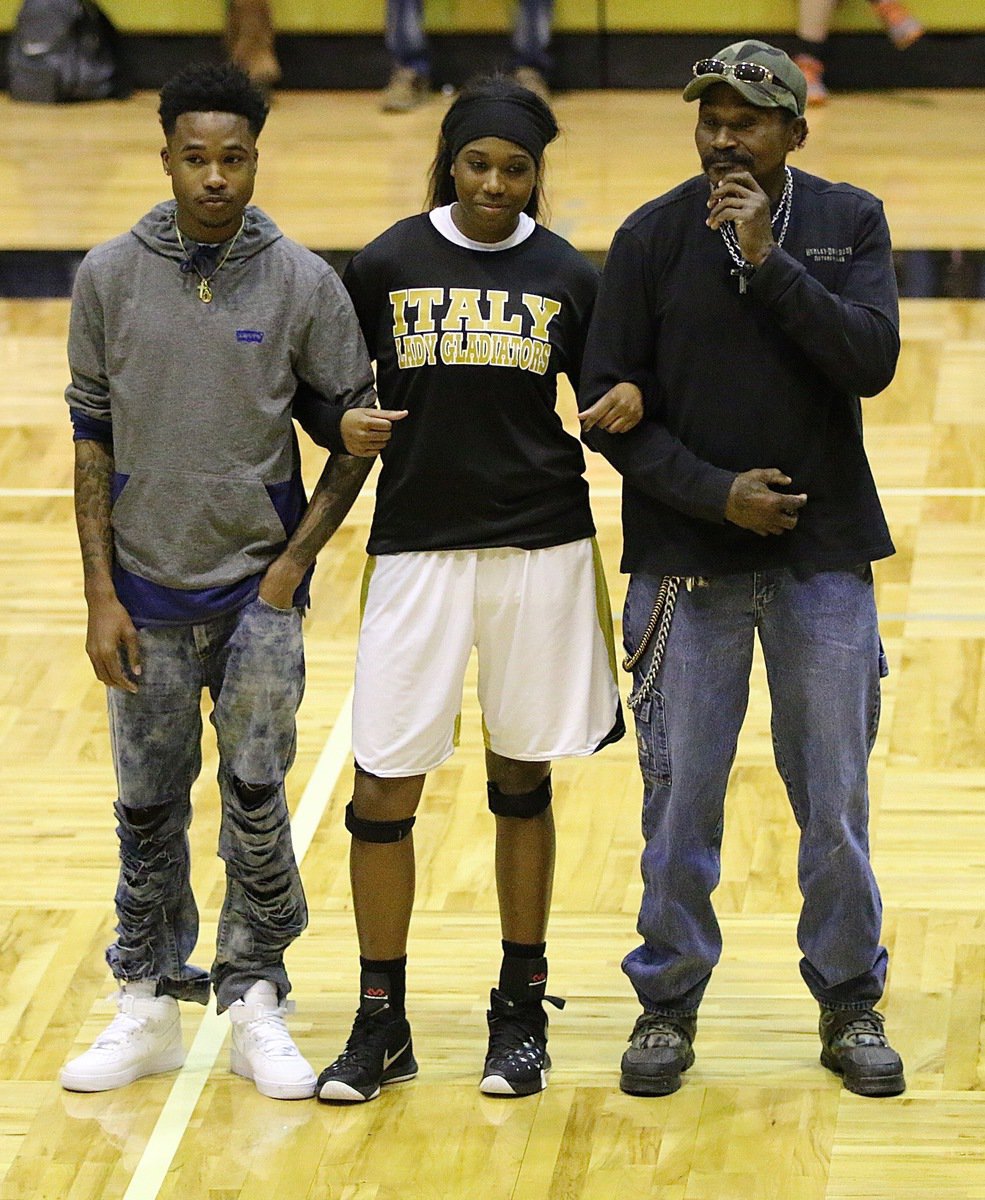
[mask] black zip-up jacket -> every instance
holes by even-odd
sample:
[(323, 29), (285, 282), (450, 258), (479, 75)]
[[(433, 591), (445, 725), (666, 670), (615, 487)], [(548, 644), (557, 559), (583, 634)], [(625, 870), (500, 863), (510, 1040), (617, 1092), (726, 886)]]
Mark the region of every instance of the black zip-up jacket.
[[(877, 394), (891, 382), (899, 353), (898, 304), (889, 233), (880, 202), (866, 191), (794, 171), (792, 210), (782, 248), (775, 248), (741, 294), (721, 232), (706, 227), (708, 178), (697, 176), (634, 212), (617, 232), (607, 259), (584, 358), (579, 403), (584, 410), (620, 380), (638, 383), (645, 395), (645, 419), (629, 434), (612, 435), (594, 428), (584, 438), (623, 474), (624, 571), (708, 576), (786, 566), (799, 570), (835, 569), (886, 557), (894, 551), (863, 446), (860, 396)], [(794, 531), (764, 538), (724, 521), (725, 502), (735, 475), (752, 468), (782, 469), (793, 481), (787, 491), (809, 497)]]

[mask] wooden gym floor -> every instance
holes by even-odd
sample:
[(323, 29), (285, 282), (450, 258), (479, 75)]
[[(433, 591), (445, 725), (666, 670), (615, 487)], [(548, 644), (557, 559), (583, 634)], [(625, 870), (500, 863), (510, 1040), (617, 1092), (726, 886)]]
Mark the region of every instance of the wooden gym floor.
[[(772, 764), (761, 661), (731, 785), (719, 906), (726, 948), (702, 1009), (696, 1065), (671, 1099), (635, 1100), (618, 1092), (617, 1064), (637, 1009), (618, 962), (633, 943), (638, 896), (639, 786), (631, 737), (593, 759), (556, 765), (559, 857), (550, 944), (552, 989), (569, 1000), (552, 1022), (553, 1081), (543, 1096), (505, 1103), (479, 1096), (485, 1001), (498, 964), (498, 930), (477, 706), (467, 689), (460, 751), (430, 780), (416, 834), (420, 881), (410, 949), (409, 999), (421, 1076), (353, 1109), (266, 1100), (226, 1070), (225, 1021), (186, 1007), (187, 1067), (104, 1095), (68, 1095), (54, 1082), (62, 1061), (83, 1049), (111, 1015), (102, 949), (111, 936), (115, 857), (105, 699), (83, 653), (85, 618), (70, 495), (72, 451), (64, 402), (67, 300), (0, 301), (0, 870), (0, 1196), (15, 1200), (198, 1198), (320, 1200), (594, 1200), (631, 1195), (676, 1200), (985, 1200), (985, 914), (985, 687), (985, 300), (906, 300), (903, 356), (892, 388), (865, 404), (869, 450), (899, 551), (876, 569), (883, 635), (892, 666), (872, 769), (872, 846), (886, 906), (885, 938), (893, 959), (884, 1007), (910, 1083), (899, 1100), (853, 1098), (817, 1063), (816, 1009), (797, 975), (795, 828)], [(312, 923), (291, 952), (297, 1042), (318, 1070), (341, 1049), (354, 1010), (357, 976), (342, 813), (350, 791), (346, 715), (371, 487), (321, 559), (307, 631), (308, 683), (290, 792)], [(381, 117), (369, 94), (282, 94), (264, 131), (257, 199), (290, 234), (315, 247), (353, 249), (420, 204), (442, 101), (406, 117)], [(48, 110), (0, 103), (0, 250), (84, 248), (123, 230), (166, 193), (151, 95), (125, 103)], [(983, 250), (985, 91), (836, 96), (796, 163), (868, 187), (883, 197), (900, 248)], [(585, 250), (602, 250), (628, 210), (694, 172), (690, 110), (672, 93), (559, 96), (565, 139), (549, 153), (553, 225)], [(224, 881), (218, 859), (214, 748), (206, 736), (206, 762), (195, 794), (194, 881), (204, 917), (198, 962), (207, 963)], [(616, 616), (620, 609), (618, 479), (594, 456), (588, 467)]]

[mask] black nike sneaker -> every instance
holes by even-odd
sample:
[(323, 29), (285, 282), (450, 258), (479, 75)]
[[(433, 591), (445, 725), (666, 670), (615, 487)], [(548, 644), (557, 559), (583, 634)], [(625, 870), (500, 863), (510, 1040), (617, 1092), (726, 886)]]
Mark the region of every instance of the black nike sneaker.
[(414, 1057), (410, 1027), (406, 1017), (394, 1018), (386, 1007), (371, 1011), (359, 1010), (344, 1050), (335, 1061), (321, 1072), (317, 1082), (318, 1100), (357, 1103), (372, 1100), (379, 1095), (382, 1086), (412, 1079), (418, 1072), (418, 1065)]
[[(485, 1094), (509, 1097), (532, 1095), (545, 1089), (552, 1063), (547, 1052), (547, 1016), (540, 1001), (521, 1003), (514, 1002), (500, 990), (493, 989), (490, 994), (490, 1008), (487, 1014), (489, 1029), (489, 1042), (480, 1089)], [(553, 996), (544, 996), (545, 1000), (562, 1009), (565, 1002)]]

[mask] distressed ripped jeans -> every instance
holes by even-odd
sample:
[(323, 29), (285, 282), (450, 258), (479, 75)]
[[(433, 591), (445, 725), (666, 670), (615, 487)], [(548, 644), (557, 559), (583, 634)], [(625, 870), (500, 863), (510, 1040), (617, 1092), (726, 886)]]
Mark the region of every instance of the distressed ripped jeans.
[(273, 981), (282, 1000), (290, 989), (282, 953), (307, 925), (307, 908), (292, 844), (284, 781), (295, 750), (295, 717), (305, 686), (300, 610), (279, 611), (258, 599), (237, 612), (196, 625), (139, 630), (142, 670), (136, 695), (109, 688), (110, 733), (119, 794), (115, 807), (120, 845), (120, 874), (116, 893), (117, 939), (106, 952), (114, 977), (127, 981), (157, 979), (159, 993), (207, 1002), (210, 975), (187, 962), (198, 939), (199, 914), (190, 884), (188, 831), (192, 814), (190, 792), (201, 767), (201, 691), (210, 691), (219, 755), (218, 778), (222, 812), (218, 851), (226, 867), (226, 887), (211, 978), (221, 1012), (260, 979)]
[[(880, 942), (882, 903), (869, 859), (867, 763), (877, 730), (884, 659), (878, 633), (870, 567), (856, 569), (818, 572), (804, 579), (784, 570), (716, 577), (690, 591), (681, 586), (664, 656), (651, 693), (635, 712), (640, 765), (644, 783), (642, 872), (644, 888), (637, 930), (644, 940), (622, 963), (645, 1009), (666, 1015), (695, 1013), (723, 945), (711, 898), (719, 880), (725, 792), (747, 703), (754, 635), (758, 632), (764, 653), (771, 699), (774, 756), (800, 830), (798, 879), (803, 901), (797, 932), (802, 975), (813, 996), (826, 1007), (866, 1008), (882, 996), (888, 957)], [(659, 589), (659, 576), (633, 575), (627, 594), (623, 631), (628, 649), (638, 646)], [(634, 670), (634, 691), (645, 676), (652, 658), (649, 649)]]

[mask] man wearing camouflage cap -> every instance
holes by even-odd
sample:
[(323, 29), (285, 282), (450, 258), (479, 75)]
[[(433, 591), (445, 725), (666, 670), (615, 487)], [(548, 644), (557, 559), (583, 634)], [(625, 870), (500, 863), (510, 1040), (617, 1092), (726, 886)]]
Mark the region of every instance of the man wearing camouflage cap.
[(878, 1011), (889, 961), (881, 937), (881, 899), (869, 860), (867, 763), (878, 723), (880, 676), (886, 673), (874, 602), (871, 562), (894, 552), (863, 446), (860, 398), (883, 390), (893, 377), (899, 350), (898, 307), (887, 225), (879, 201), (867, 192), (789, 168), (786, 160), (807, 138), (805, 77), (782, 50), (748, 39), (694, 64), (683, 99), (699, 102), (695, 139), (703, 172), (634, 212), (617, 232), (606, 264), (582, 372), (581, 409), (614, 390), (637, 389), (644, 395), (645, 418), (631, 433), (612, 436), (584, 420), (585, 438), (623, 473), (624, 570), (630, 573), (624, 624), (643, 784), (644, 889), (638, 927), (644, 942), (622, 962), (643, 1007), (622, 1060), (621, 1088), (634, 1095), (669, 1095), (693, 1062), (698, 1007), (723, 944), (710, 896), (719, 882), (724, 795), (747, 702), (754, 637), (761, 639), (770, 687), (775, 758), (799, 826), (798, 882), (804, 898), (798, 928), (801, 975), (820, 1006), (821, 1061), (859, 1095), (895, 1095), (905, 1090), (902, 1061), (887, 1041)]

